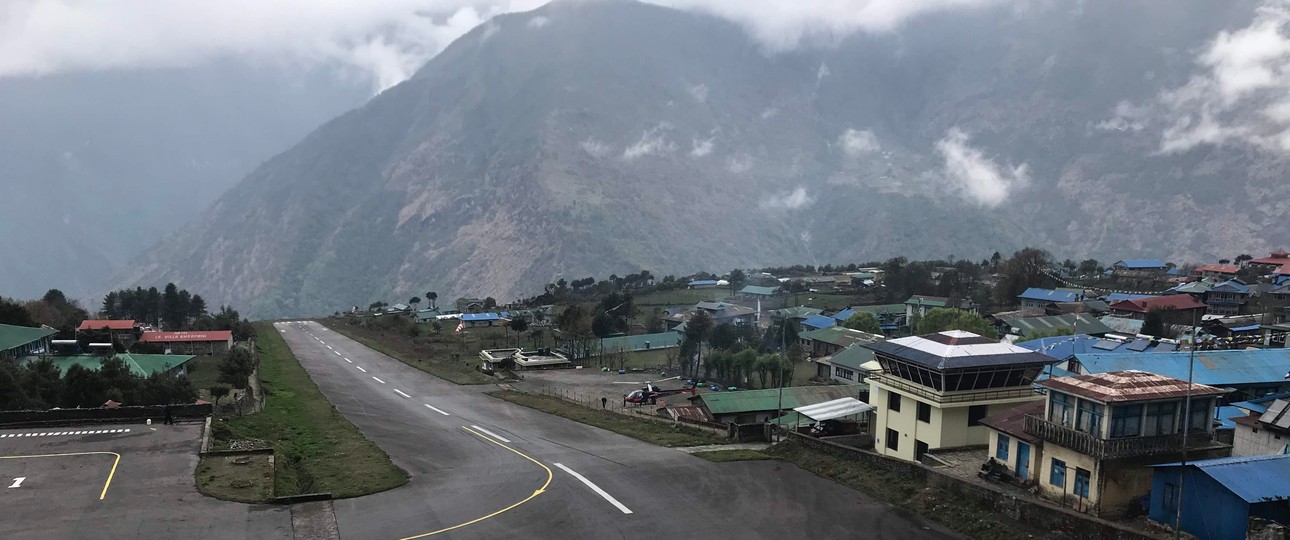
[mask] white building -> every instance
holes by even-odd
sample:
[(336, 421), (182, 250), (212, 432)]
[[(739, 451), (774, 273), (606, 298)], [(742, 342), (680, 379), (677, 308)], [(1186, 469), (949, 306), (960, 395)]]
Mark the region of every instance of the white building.
[(1001, 412), (1021, 403), (1042, 399), (1031, 385), (1044, 366), (1056, 362), (1053, 358), (1019, 347), (963, 331), (956, 330), (861, 345), (874, 352), (883, 372), (870, 376), (870, 403), (877, 408), (874, 433), (876, 451), (884, 455), (915, 461), (931, 449), (987, 444), (989, 430), (980, 421), (987, 416)]

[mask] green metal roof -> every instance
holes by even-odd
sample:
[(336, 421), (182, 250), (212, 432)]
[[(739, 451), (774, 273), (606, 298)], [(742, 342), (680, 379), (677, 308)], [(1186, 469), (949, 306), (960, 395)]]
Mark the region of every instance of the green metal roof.
[(601, 339), (601, 345), (604, 351), (608, 352), (617, 351), (627, 351), (631, 352), (674, 347), (679, 346), (682, 336), (681, 332), (673, 331), (659, 333), (625, 336), (609, 337)]
[(771, 313), (773, 317), (777, 318), (802, 319), (822, 313), (821, 309), (802, 306), (797, 307), (792, 307), (776, 310)]
[(749, 294), (765, 296), (773, 296), (778, 291), (779, 287), (771, 287), (748, 285), (738, 291), (742, 294)]
[(0, 351), (10, 350), (37, 341), (49, 336), (57, 333), (57, 330), (45, 327), (30, 327), (0, 324)]
[(944, 307), (947, 305), (948, 299), (940, 297), (936, 297), (920, 295), (913, 296), (904, 303), (907, 305), (919, 305), (927, 307)]
[(872, 350), (871, 350), (856, 344), (834, 354), (829, 360), (830, 364), (858, 371), (862, 369), (862, 365), (875, 360), (875, 356)]
[(1086, 314), (1068, 314), (1064, 315), (1035, 317), (1010, 320), (1006, 324), (1011, 327), (1020, 330), (1022, 337), (1035, 332), (1048, 331), (1058, 329), (1068, 329), (1073, 330), (1073, 334), (1088, 334), (1093, 335), (1111, 333), (1113, 329), (1093, 316)]
[[(779, 399), (779, 389), (768, 389), (725, 392), (709, 392), (690, 398), (692, 402), (701, 400), (711, 414), (715, 415), (759, 411), (775, 410), (781, 406)], [(784, 387), (782, 406), (785, 410), (845, 397), (857, 397), (866, 385), (833, 385), (825, 386)]]
[[(143, 377), (147, 377), (154, 373), (162, 372), (172, 369), (189, 361), (196, 357), (189, 355), (137, 354), (127, 353), (120, 353), (115, 356), (124, 361), (133, 374)], [(21, 358), (20, 362), (25, 364), (44, 359), (50, 359), (58, 369), (61, 375), (65, 375), (67, 370), (74, 365), (78, 365), (83, 368), (97, 371), (100, 367), (104, 356), (98, 355), (73, 355), (69, 356), (29, 356)]]
[(884, 304), (880, 305), (853, 306), (849, 309), (877, 314), (881, 314), (902, 315), (906, 313), (906, 309), (904, 304)]

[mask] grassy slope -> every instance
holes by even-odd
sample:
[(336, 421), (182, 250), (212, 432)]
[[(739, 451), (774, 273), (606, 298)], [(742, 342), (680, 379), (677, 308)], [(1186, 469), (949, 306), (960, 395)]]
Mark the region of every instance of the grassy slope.
[(747, 461), (754, 460), (769, 460), (774, 458), (761, 451), (741, 449), (735, 450), (719, 450), (703, 452), (696, 452), (691, 455), (715, 462)]
[(489, 392), (489, 395), (517, 404), (655, 444), (668, 447), (691, 446), (726, 443), (725, 439), (704, 431), (683, 426), (631, 417), (627, 415), (594, 409), (567, 402), (554, 397), (510, 391)]
[(218, 449), (233, 439), (257, 439), (267, 441), (275, 450), (276, 495), (281, 496), (315, 492), (330, 492), (336, 497), (353, 497), (387, 490), (406, 483), (407, 475), (392, 463), (386, 454), (365, 437), (326, 400), (270, 323), (256, 323), (261, 366), (260, 377), (267, 394), (267, 406), (263, 412), (244, 416), (215, 418)]
[[(351, 325), (332, 319), (323, 319), (318, 321), (329, 328), (384, 354), (415, 368), (455, 384), (488, 384), (496, 380), (464, 364), (452, 362), (447, 355), (454, 351), (463, 354), (458, 347), (453, 347), (445, 343), (426, 343), (418, 344), (405, 335), (392, 332), (383, 332)], [(474, 360), (473, 355), (479, 351), (479, 347), (465, 349), (476, 351), (465, 356)]]

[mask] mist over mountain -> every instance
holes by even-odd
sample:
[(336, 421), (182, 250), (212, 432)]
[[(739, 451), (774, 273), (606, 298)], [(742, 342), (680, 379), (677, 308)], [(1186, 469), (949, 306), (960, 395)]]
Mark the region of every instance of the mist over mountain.
[(118, 285), (177, 282), (201, 289), (212, 303), (233, 303), (260, 317), (315, 314), (437, 290), (441, 298), (485, 294), (503, 300), (534, 292), (555, 279), (650, 270), (657, 275), (786, 263), (872, 260), (892, 256), (977, 258), (1031, 244), (1071, 257), (1151, 256), (1196, 260), (1286, 244), (1287, 172), (1277, 117), (1250, 116), (1284, 95), (1284, 77), (1256, 78), (1242, 40), (1283, 37), (1282, 14), (1251, 1), (1193, 2), (1023, 2), (923, 13), (890, 30), (849, 35), (822, 46), (771, 49), (744, 26), (710, 15), (630, 2), (561, 1), (527, 12), (497, 16), (464, 35), (404, 82), (326, 124), (256, 169), (190, 223), (126, 269)]
[(0, 77), (0, 201), (4, 201), (4, 234), (0, 234), (0, 251), (9, 254), (0, 265), (0, 296), (37, 297), (53, 286), (73, 297), (99, 290), (135, 256), (187, 222), (258, 165), (333, 116), (362, 103), (371, 93), (369, 81), (338, 78), (334, 73), (269, 66), (253, 67), (235, 62), (214, 62), (183, 68), (55, 74), (37, 78)]

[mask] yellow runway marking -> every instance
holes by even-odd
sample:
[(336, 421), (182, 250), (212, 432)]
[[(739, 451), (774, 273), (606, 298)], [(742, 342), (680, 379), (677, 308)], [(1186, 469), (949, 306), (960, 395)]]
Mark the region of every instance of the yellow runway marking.
[(537, 465), (547, 472), (547, 478), (543, 485), (526, 498), (490, 514), (453, 526), (434, 531), (407, 537), (400, 540), (412, 540), (436, 535), (464, 527), (492, 518), (528, 502), (544, 492), (553, 479), (553, 473), (550, 468), (533, 458), (509, 446), (466, 427), (461, 428), (480, 438), (505, 449)]
[(104, 451), (93, 451), (91, 452), (65, 453), (32, 455), (0, 456), (0, 459), (14, 459), (37, 458), (60, 457), (66, 457), (92, 455), (109, 455), (114, 456), (114, 461), (99, 497), (99, 500), (104, 500), (107, 492), (113, 479), (121, 457), (119, 453)]

